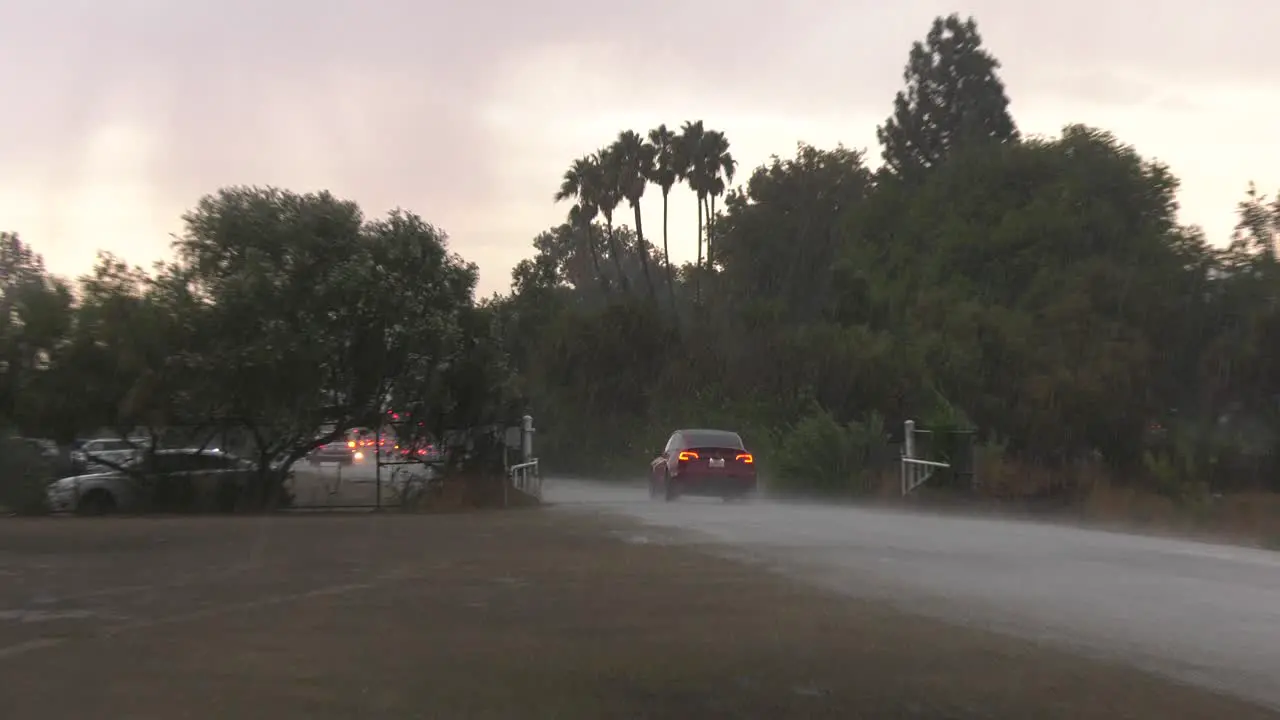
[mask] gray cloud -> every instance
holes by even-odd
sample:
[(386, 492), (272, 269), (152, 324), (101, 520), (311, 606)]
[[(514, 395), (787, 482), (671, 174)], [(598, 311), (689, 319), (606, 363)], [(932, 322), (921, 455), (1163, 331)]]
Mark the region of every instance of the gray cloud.
[[(540, 3), (301, 0), (10, 0), (0, 10), (0, 173), (0, 187), (20, 187), (43, 198), (51, 218), (88, 180), (87, 162), (99, 131), (114, 124), (144, 132), (148, 151), (134, 159), (152, 202), (98, 237), (71, 237), (61, 220), (42, 223), (48, 237), (30, 236), (58, 268), (84, 267), (89, 246), (138, 243), (151, 255), (160, 252), (180, 210), (202, 193), (228, 183), (275, 183), (303, 189), (324, 186), (362, 201), (375, 213), (402, 204), (449, 229), (457, 249), (480, 262), (490, 288), (505, 284), (506, 269), (527, 252), (528, 239), (561, 212), (548, 202), (559, 166), (626, 126), (703, 117), (723, 126), (771, 128), (739, 131), (748, 167), (772, 152), (788, 154), (801, 134), (837, 135), (858, 147), (870, 144), (875, 120), (887, 113), (911, 42), (922, 37), (931, 18), (952, 8), (930, 0), (899, 2), (802, 0), (792, 3), (669, 0), (608, 4), (549, 0)], [(990, 48), (1003, 62), (1017, 114), (1044, 106), (1147, 106), (1165, 113), (1196, 110), (1198, 87), (1233, 82), (1275, 91), (1268, 40), (1280, 23), (1280, 6), (1238, 1), (1208, 9), (1176, 3), (1158, 6), (1085, 0), (1063, 10), (1006, 0), (975, 0), (970, 4)], [(153, 236), (128, 241), (118, 234), (143, 228)], [(786, 135), (786, 117), (795, 118), (793, 136)], [(497, 123), (502, 107), (517, 115)]]

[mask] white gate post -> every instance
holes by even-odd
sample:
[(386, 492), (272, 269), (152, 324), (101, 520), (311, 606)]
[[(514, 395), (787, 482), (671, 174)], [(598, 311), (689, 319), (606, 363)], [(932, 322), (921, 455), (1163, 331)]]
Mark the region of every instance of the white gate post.
[(900, 464), (900, 473), (901, 493), (904, 497), (909, 493), (914, 476), (914, 465), (908, 461), (914, 458), (914, 438), (915, 424), (913, 420), (908, 419), (904, 423), (903, 459)]
[(531, 415), (525, 415), (522, 417), (521, 434), (521, 440), (522, 462), (530, 462), (533, 458), (533, 433), (535, 432), (533, 424), (533, 419)]

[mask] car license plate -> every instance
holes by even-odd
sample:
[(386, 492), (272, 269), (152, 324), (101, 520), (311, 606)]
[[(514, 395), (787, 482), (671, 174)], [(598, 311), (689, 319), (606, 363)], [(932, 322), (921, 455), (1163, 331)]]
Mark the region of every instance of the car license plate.
[(709, 466), (712, 468), (723, 468), (725, 464), (724, 458), (709, 458)]

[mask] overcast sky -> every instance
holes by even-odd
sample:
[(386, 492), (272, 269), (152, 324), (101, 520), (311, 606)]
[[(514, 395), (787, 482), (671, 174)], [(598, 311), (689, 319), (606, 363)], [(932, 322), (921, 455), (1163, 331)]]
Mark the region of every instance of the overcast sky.
[[(1280, 3), (1238, 0), (1209, 4), (1175, 0), (1078, 0), (1069, 4), (979, 0), (964, 5), (926, 0), (791, 0), (637, 0), (631, 3), (365, 0), (2, 0), (0, 18), (0, 229), (15, 230), (44, 254), (51, 269), (71, 276), (86, 271), (101, 247), (142, 265), (163, 257), (182, 214), (202, 194), (228, 184), (274, 184), (300, 191), (331, 189), (377, 214), (401, 205), (448, 231), (453, 249), (481, 266), (481, 294), (508, 289), (510, 268), (529, 253), (532, 236), (562, 219), (565, 209), (550, 200), (570, 160), (611, 140), (619, 131), (699, 119), (726, 132), (745, 173), (774, 154), (791, 155), (798, 141), (863, 148), (878, 162), (874, 129), (889, 112), (911, 42), (922, 38), (934, 16), (954, 11), (975, 15), (988, 48), (1001, 60), (1015, 117), (1024, 133), (1055, 133), (1069, 121), (1101, 126), (1172, 166), (1182, 181), (1183, 221), (1202, 225), (1218, 243), (1229, 237), (1236, 203), (1252, 179), (1268, 194), (1280, 186), (1280, 84), (1272, 43), (1280, 31)], [(672, 202), (672, 254), (678, 262), (694, 254), (694, 202), (678, 192)], [(645, 218), (649, 228), (660, 227), (660, 203), (651, 202)]]

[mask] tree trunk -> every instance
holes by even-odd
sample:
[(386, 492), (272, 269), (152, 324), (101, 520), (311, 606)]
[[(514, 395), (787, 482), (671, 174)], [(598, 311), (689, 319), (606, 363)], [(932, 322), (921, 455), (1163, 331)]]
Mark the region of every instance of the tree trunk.
[(593, 268), (598, 281), (601, 285), (603, 293), (607, 296), (612, 289), (607, 277), (601, 272), (600, 261), (594, 239), (593, 227), (588, 223), (585, 228), (585, 233), (588, 245)]
[(703, 198), (700, 192), (697, 198), (697, 258), (695, 268), (695, 304), (701, 303), (701, 275), (703, 252)]
[(672, 309), (673, 314), (677, 312), (674, 281), (669, 252), (668, 231), (668, 198), (669, 188), (663, 188), (663, 226), (664, 258), (669, 291)]
[(706, 217), (705, 221), (706, 229), (706, 243), (707, 247), (706, 258), (708, 269), (712, 268), (714, 261), (713, 249), (714, 235), (714, 209), (715, 199), (714, 195), (708, 195), (705, 201), (706, 209)]
[(651, 300), (656, 304), (656, 291), (651, 276), (649, 264), (649, 259), (647, 251), (647, 244), (644, 238), (640, 205), (638, 201), (632, 204), (634, 215), (638, 244), (638, 252), (641, 260), (644, 276)]
[(631, 290), (629, 279), (625, 273), (621, 260), (622, 255), (616, 241), (611, 218), (606, 218), (606, 224), (607, 238), (610, 246), (610, 250), (623, 293), (629, 295)]

